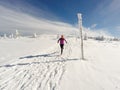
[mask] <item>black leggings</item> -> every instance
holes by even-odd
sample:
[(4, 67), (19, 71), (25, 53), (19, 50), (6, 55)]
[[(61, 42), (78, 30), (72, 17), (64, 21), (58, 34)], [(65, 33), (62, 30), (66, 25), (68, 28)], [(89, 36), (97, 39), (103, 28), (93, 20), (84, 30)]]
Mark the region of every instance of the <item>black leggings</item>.
[(64, 44), (60, 44), (61, 50), (61, 55), (62, 55), (64, 47)]

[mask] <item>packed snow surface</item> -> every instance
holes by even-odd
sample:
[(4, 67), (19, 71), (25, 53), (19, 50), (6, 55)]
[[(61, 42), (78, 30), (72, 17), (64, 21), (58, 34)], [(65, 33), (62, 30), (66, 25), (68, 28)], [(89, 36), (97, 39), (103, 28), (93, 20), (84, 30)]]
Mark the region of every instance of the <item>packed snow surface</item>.
[(25, 37), (21, 37), (16, 39), (0, 39), (0, 90), (120, 90), (120, 42), (110, 41), (101, 41), (91, 40), (89, 39), (84, 41), (84, 52), (85, 60), (81, 59), (80, 47), (80, 43), (79, 39), (78, 39), (73, 36), (66, 37), (66, 38), (68, 42), (65, 46), (64, 48), (64, 52), (62, 56), (58, 55), (60, 54), (60, 50), (59, 45), (57, 42), (57, 36), (55, 35), (42, 35), (36, 38)]

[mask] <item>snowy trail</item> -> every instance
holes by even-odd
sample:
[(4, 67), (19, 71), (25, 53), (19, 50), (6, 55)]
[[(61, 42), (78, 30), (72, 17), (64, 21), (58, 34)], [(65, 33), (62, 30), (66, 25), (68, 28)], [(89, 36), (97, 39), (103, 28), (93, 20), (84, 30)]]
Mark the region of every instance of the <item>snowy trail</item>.
[(64, 74), (65, 70), (65, 65), (64, 58), (56, 56), (57, 53), (55, 52), (56, 53), (48, 54), (39, 55), (28, 57), (30, 56), (24, 57), (23, 57), (16, 62), (15, 62), (12, 64), (8, 65), (0, 66), (0, 73), (1, 71), (0, 78), (0, 90), (57, 90), (59, 88), (60, 82)]
[[(60, 52), (59, 44), (56, 45), (56, 46), (52, 46), (52, 43), (51, 44), (52, 47), (48, 48), (47, 47), (49, 46), (46, 46), (44, 53), (40, 50), (38, 50), (39, 46), (39, 44), (36, 50), (37, 50), (37, 52), (33, 52), (24, 56), (24, 53), (21, 58), (21, 55), (11, 63), (12, 62), (2, 65), (0, 65), (0, 90), (120, 90), (120, 68), (119, 70), (120, 57), (119, 53), (120, 47), (120, 43), (118, 42), (111, 42), (113, 43), (107, 42), (101, 42), (93, 40), (90, 40), (84, 41), (85, 56), (85, 60), (80, 59), (81, 55), (80, 50), (80, 41), (73, 37), (66, 40), (69, 42), (64, 46), (64, 51), (62, 56), (58, 56)], [(47, 41), (47, 45), (50, 45), (48, 43)], [(52, 39), (47, 39), (50, 40)]]

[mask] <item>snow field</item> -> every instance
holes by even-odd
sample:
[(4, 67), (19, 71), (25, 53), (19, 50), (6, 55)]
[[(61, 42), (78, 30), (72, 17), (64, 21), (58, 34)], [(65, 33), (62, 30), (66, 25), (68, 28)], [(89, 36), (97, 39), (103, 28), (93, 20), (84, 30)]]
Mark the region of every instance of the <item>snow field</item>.
[[(22, 38), (14, 40), (0, 40), (0, 42), (3, 47), (4, 48), (0, 48), (2, 52), (2, 49), (5, 53), (1, 56), (5, 59), (3, 61), (1, 58), (0, 69), (0, 90), (120, 90), (120, 68), (119, 70), (120, 56), (119, 54), (120, 50), (120, 42), (101, 41), (89, 40), (84, 41), (84, 48), (85, 60), (81, 60), (80, 46), (80, 42), (78, 38), (72, 37), (67, 38), (68, 43), (66, 45), (65, 43), (64, 51), (62, 56), (59, 56), (60, 52), (59, 44), (57, 44), (57, 41), (56, 36), (52, 36), (44, 35), (36, 39), (30, 38)], [(16, 47), (15, 48), (10, 47), (14, 43)], [(5, 55), (9, 53), (10, 53), (10, 58)], [(5, 50), (6, 47), (6, 52)]]

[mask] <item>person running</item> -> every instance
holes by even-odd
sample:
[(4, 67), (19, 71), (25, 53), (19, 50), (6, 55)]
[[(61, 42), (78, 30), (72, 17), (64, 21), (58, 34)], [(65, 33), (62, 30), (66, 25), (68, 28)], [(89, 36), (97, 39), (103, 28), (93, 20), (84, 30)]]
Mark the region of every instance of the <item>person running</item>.
[(66, 42), (67, 44), (67, 42), (63, 35), (62, 34), (60, 39), (59, 37), (58, 43), (60, 43), (61, 52), (61, 56), (62, 55), (64, 47), (64, 42)]

